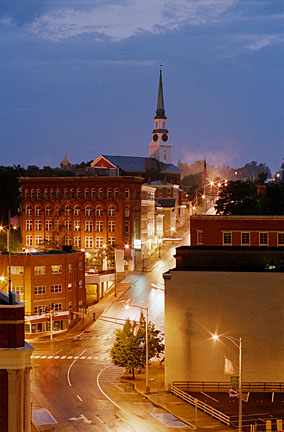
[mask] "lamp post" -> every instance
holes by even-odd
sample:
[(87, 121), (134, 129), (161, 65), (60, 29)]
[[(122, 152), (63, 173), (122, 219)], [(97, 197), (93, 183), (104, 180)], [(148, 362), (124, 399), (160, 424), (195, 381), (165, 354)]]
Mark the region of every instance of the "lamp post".
[(242, 432), (242, 337), (238, 338), (230, 336), (224, 335), (219, 336), (215, 334), (211, 337), (215, 340), (217, 340), (220, 338), (224, 338), (229, 340), (230, 341), (238, 348), (239, 352), (239, 403), (238, 422), (238, 432)]
[(146, 327), (145, 331), (146, 335), (145, 341), (146, 349), (146, 384), (145, 393), (149, 393), (150, 392), (149, 381), (149, 348), (148, 329), (149, 317), (148, 310), (148, 306), (146, 307), (138, 305), (134, 305), (132, 304), (130, 305), (126, 304), (124, 308), (129, 309), (131, 305), (131, 307), (136, 307), (140, 309), (141, 310), (145, 310), (146, 312)]
[[(9, 302), (11, 303), (12, 282), (11, 279), (11, 228), (10, 213), (10, 209), (8, 212), (8, 228), (6, 228), (2, 226), (0, 226), (0, 231), (2, 231), (6, 232), (7, 238), (7, 242), (8, 260), (8, 286)], [(16, 229), (15, 226), (14, 229)]]

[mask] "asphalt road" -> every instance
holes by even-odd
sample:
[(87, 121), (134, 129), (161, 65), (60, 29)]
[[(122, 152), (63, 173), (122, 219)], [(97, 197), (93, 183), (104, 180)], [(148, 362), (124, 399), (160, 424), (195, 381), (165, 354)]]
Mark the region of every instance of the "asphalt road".
[[(79, 338), (74, 339), (41, 343), (33, 343), (35, 350), (33, 355), (32, 384), (32, 402), (33, 408), (47, 408), (56, 421), (56, 430), (62, 432), (93, 432), (97, 431), (126, 432), (158, 432), (173, 430), (156, 417), (167, 413), (161, 409), (153, 405), (145, 398), (133, 390), (132, 385), (120, 383), (119, 378), (123, 370), (112, 365), (109, 353), (115, 337), (114, 332), (118, 324), (99, 319)], [(164, 293), (162, 289), (153, 288), (152, 283), (163, 283), (162, 273), (175, 265), (173, 254), (176, 249), (172, 248), (167, 253), (163, 253), (160, 260), (154, 264), (151, 272), (129, 275), (127, 280), (130, 284), (130, 289), (112, 305), (103, 315), (110, 317), (127, 318), (139, 320), (140, 309), (132, 305), (137, 305), (149, 308), (149, 320), (154, 322), (157, 328), (164, 332)], [(183, 431), (189, 428), (175, 427), (175, 431)], [(125, 309), (125, 304), (129, 305), (130, 309)], [(52, 426), (43, 429), (50, 430)]]

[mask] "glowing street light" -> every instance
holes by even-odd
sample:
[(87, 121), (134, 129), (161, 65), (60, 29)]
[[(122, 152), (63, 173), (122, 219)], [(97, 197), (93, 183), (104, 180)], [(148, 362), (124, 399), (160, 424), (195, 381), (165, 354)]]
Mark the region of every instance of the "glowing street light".
[(238, 432), (242, 432), (242, 341), (241, 337), (239, 338), (234, 337), (225, 335), (221, 335), (213, 334), (211, 339), (218, 340), (221, 338), (224, 338), (229, 340), (230, 341), (238, 348), (239, 352), (239, 403), (238, 422)]
[(145, 331), (146, 335), (145, 341), (146, 349), (146, 384), (145, 393), (149, 393), (150, 390), (149, 385), (149, 349), (148, 330), (148, 324), (149, 320), (148, 313), (148, 306), (146, 307), (138, 305), (130, 304), (132, 305), (126, 304), (125, 305), (125, 309), (130, 309), (130, 306), (133, 307), (139, 308), (141, 312), (141, 310), (145, 310), (146, 312), (146, 327)]

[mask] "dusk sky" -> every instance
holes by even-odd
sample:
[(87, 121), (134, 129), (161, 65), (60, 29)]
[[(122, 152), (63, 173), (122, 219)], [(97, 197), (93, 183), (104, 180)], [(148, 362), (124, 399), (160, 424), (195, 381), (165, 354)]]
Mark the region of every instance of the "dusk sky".
[(170, 142), (173, 146), (173, 162), (181, 161), (190, 163), (206, 157), (209, 164), (219, 165), (225, 164), (237, 168), (253, 160), (267, 163), (273, 172), (278, 169), (284, 156), (284, 36), (283, 32), (284, 0), (10, 0), (1, 0), (0, 5), (0, 119), (1, 165), (19, 164), (26, 167), (32, 164), (58, 166), (66, 152), (72, 163), (92, 160), (101, 154), (118, 155), (148, 156), (148, 145), (151, 139), (157, 99), (159, 68), (163, 65), (164, 96)]

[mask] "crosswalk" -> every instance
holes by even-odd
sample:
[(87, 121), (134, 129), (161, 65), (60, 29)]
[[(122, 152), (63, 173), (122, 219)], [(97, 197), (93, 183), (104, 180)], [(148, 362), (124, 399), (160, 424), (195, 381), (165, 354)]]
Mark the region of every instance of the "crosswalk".
[(47, 355), (33, 355), (32, 354), (31, 359), (42, 360), (98, 360), (102, 361), (111, 360), (110, 356), (108, 355), (94, 356), (90, 356), (66, 355), (51, 355), (45, 354)]

